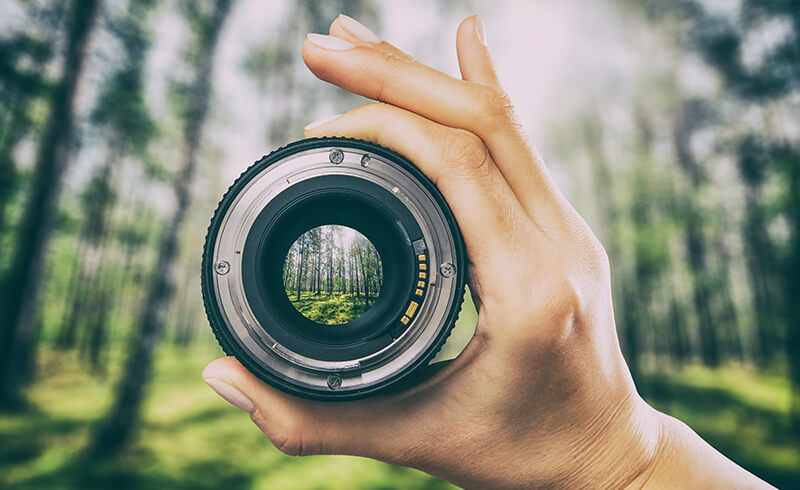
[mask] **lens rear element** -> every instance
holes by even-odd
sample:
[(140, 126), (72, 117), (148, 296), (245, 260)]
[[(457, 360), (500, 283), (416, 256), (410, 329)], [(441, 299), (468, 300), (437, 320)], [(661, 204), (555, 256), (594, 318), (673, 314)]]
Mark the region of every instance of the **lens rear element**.
[(303, 233), (291, 246), (286, 256), (283, 272), (284, 287), (287, 296), (295, 309), (308, 319), (319, 324), (345, 327), (354, 320), (363, 316), (379, 298), (383, 279), (382, 264), (376, 248), (364, 235), (349, 227), (338, 225), (322, 225)]

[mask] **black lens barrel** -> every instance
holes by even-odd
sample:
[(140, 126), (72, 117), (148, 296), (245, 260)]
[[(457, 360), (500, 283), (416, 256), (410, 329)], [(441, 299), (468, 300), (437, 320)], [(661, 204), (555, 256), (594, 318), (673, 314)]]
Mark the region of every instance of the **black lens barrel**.
[[(204, 246), (201, 278), (204, 303), (212, 329), (225, 352), (236, 357), (259, 378), (289, 393), (313, 399), (340, 400), (359, 398), (405, 384), (428, 364), (447, 339), (460, 310), (465, 284), (465, 252), (462, 237), (449, 207), (435, 185), (402, 155), (370, 142), (346, 138), (319, 138), (298, 141), (268, 154), (244, 172), (225, 193), (212, 218)], [(308, 230), (325, 225), (341, 225), (359, 232), (376, 247), (382, 266), (382, 284), (379, 296), (366, 313), (346, 324), (325, 328), (301, 314), (290, 302), (283, 283), (284, 261), (293, 243)], [(446, 277), (439, 273), (442, 264), (456, 271)]]

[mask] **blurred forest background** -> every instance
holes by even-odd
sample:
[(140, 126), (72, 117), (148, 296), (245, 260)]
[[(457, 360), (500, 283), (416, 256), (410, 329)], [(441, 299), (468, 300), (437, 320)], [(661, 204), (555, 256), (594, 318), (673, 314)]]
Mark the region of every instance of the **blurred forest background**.
[[(616, 315), (623, 348), (641, 392), (655, 406), (682, 419), (731, 458), (772, 483), (785, 488), (800, 488), (800, 4), (794, 0), (610, 0), (422, 2), (209, 0), (204, 2), (143, 0), (0, 0), (0, 429), (0, 485), (4, 488), (450, 488), (419, 472), (352, 457), (289, 458), (276, 451), (242, 413), (222, 402), (199, 378), (204, 364), (221, 354), (206, 323), (199, 290), (200, 247), (213, 209), (230, 182), (264, 152), (301, 137), (304, 124), (366, 102), (316, 80), (301, 63), (300, 47), (306, 32), (325, 32), (339, 11), (351, 15), (425, 62), (457, 76), (454, 43), (457, 22), (474, 12), (483, 15), (499, 72), (520, 115), (559, 183), (600, 237), (611, 255)], [(465, 309), (454, 345), (464, 345), (474, 327), (475, 311)]]

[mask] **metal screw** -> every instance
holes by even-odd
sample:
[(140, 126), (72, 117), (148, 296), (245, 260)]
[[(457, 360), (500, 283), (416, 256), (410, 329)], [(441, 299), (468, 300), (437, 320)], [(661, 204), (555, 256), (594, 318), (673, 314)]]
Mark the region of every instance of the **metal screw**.
[(447, 277), (448, 278), (454, 276), (456, 271), (455, 266), (451, 263), (443, 263), (440, 267), (440, 271), (443, 277)]
[(329, 154), (329, 158), (330, 162), (334, 164), (341, 164), (344, 158), (343, 152), (339, 149), (333, 149)]
[(362, 156), (361, 161), (361, 166), (365, 168), (369, 166), (370, 156), (365, 154), (365, 155)]
[(228, 273), (230, 269), (230, 265), (227, 261), (223, 260), (222, 260), (215, 263), (214, 268), (217, 274), (222, 275), (224, 275)]
[(339, 375), (333, 374), (335, 375), (330, 375), (327, 380), (327, 384), (328, 386), (331, 390), (335, 390), (341, 387), (342, 383), (342, 379)]

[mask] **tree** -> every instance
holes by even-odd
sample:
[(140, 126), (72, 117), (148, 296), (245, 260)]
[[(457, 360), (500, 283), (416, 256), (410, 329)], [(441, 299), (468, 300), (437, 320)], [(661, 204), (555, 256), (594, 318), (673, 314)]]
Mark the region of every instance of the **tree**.
[(183, 160), (173, 183), (177, 204), (172, 213), (158, 247), (155, 272), (152, 277), (140, 321), (133, 336), (128, 358), (116, 391), (116, 395), (110, 411), (95, 435), (90, 451), (96, 456), (106, 456), (116, 454), (128, 444), (141, 419), (141, 409), (145, 388), (151, 377), (154, 352), (164, 320), (164, 314), (173, 294), (172, 271), (176, 253), (180, 228), (188, 209), (190, 198), (190, 186), (197, 163), (197, 155), (208, 111), (215, 56), (220, 34), (230, 11), (232, 0), (216, 0), (210, 13), (202, 12), (199, 6), (193, 3), (186, 4), (187, 14), (196, 36), (197, 50), (193, 57), (194, 79), (187, 94), (187, 110), (185, 115), (183, 133)]
[[(685, 227), (686, 247), (693, 283), (693, 297), (695, 309), (698, 316), (698, 326), (701, 356), (705, 364), (716, 367), (720, 362), (719, 342), (715, 316), (712, 311), (713, 293), (710, 287), (709, 274), (706, 255), (707, 246), (703, 221), (704, 213), (691, 200), (685, 203)], [(702, 127), (707, 117), (704, 105), (699, 101), (689, 100), (682, 104), (674, 122), (674, 141), (678, 165), (687, 176), (690, 184), (690, 192), (694, 195), (698, 195), (706, 181), (704, 170), (692, 153), (690, 138), (697, 128)]]
[[(717, 74), (722, 85), (716, 104), (729, 109), (726, 117), (714, 123), (724, 128), (718, 147), (736, 163), (746, 191), (745, 220), (741, 226), (756, 320), (759, 357), (771, 356), (774, 343), (783, 334), (793, 389), (792, 420), (796, 437), (800, 440), (800, 311), (800, 241), (800, 199), (798, 195), (798, 176), (800, 165), (800, 143), (785, 130), (796, 122), (797, 107), (796, 96), (800, 84), (800, 9), (796, 1), (786, 0), (769, 1), (744, 0), (733, 15), (713, 13), (700, 0), (682, 0), (668, 3), (652, 1), (635, 3), (653, 19), (662, 24), (675, 19), (678, 31), (692, 52)], [(743, 54), (754, 35), (769, 22), (782, 22), (787, 28), (780, 37), (763, 47), (757, 63), (747, 63)], [(760, 191), (762, 183), (771, 178), (780, 183), (785, 198), (768, 200)], [(779, 237), (769, 232), (770, 222), (782, 218), (789, 224), (787, 237)], [(750, 124), (738, 115), (754, 109), (763, 116), (756, 124)], [(787, 114), (794, 114), (793, 123), (787, 122)]]
[(62, 178), (69, 163), (75, 123), (75, 103), (79, 80), (84, 68), (89, 42), (100, 7), (100, 0), (75, 0), (71, 3), (61, 77), (53, 89), (50, 101), (50, 113), (40, 144), (29, 195), (20, 224), (17, 241), (7, 273), (2, 280), (4, 314), (0, 326), (0, 406), (11, 404), (17, 400), (21, 386), (31, 368), (36, 309), (49, 237), (58, 201)]
[[(51, 47), (45, 42), (27, 33), (23, 32), (6, 39), (0, 40), (0, 106), (3, 115), (0, 119), (0, 236), (6, 229), (6, 221), (8, 205), (14, 196), (18, 177), (13, 156), (13, 152), (17, 145), (31, 130), (34, 124), (30, 113), (34, 101), (45, 95), (52, 88), (44, 75), (45, 64), (51, 59)], [(0, 255), (2, 255), (2, 243), (0, 243)]]
[(130, 3), (126, 12), (110, 20), (110, 30), (119, 40), (122, 48), (118, 61), (118, 65), (102, 88), (90, 118), (94, 126), (105, 134), (106, 156), (97, 173), (96, 185), (99, 191), (94, 199), (90, 199), (88, 216), (95, 218), (87, 220), (85, 238), (93, 249), (99, 249), (99, 263), (86, 271), (83, 279), (77, 286), (90, 294), (82, 298), (84, 305), (77, 304), (78, 311), (85, 310), (86, 334), (82, 346), (93, 369), (99, 370), (100, 351), (106, 337), (108, 315), (113, 297), (111, 280), (112, 274), (102, 275), (106, 265), (111, 212), (117, 202), (119, 164), (128, 156), (145, 157), (150, 140), (155, 134), (155, 124), (149, 113), (144, 101), (144, 64), (149, 46), (149, 33), (146, 26), (149, 12), (156, 3), (152, 0), (135, 0)]

